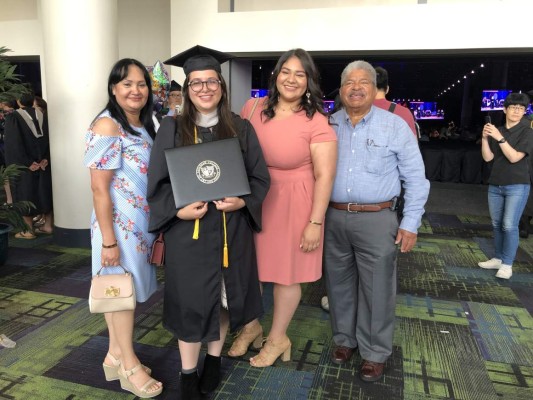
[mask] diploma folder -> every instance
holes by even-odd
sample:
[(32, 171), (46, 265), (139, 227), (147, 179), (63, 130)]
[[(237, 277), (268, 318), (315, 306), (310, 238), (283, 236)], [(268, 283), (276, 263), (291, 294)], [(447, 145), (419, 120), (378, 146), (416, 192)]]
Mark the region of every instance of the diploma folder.
[(251, 193), (238, 138), (232, 138), (174, 148), (165, 150), (165, 154), (176, 208), (180, 208), (197, 201), (208, 201), (217, 200), (227, 197), (237, 197)]

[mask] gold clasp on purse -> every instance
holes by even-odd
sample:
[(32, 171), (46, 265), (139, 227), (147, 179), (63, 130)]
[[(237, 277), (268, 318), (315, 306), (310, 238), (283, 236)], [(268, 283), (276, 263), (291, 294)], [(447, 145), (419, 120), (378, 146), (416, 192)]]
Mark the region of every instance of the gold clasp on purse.
[(120, 288), (112, 286), (110, 286), (106, 288), (105, 292), (105, 296), (108, 297), (118, 297), (120, 294)]

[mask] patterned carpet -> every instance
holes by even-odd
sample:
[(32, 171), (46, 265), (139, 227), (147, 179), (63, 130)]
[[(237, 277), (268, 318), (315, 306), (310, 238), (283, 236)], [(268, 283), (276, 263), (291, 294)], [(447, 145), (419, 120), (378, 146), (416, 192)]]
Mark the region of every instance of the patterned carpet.
[[(256, 350), (239, 359), (223, 358), (223, 382), (211, 399), (391, 399), (527, 400), (533, 398), (533, 237), (521, 241), (512, 279), (505, 281), (495, 278), (494, 272), (477, 268), (477, 262), (490, 257), (492, 244), (489, 218), (485, 216), (451, 215), (428, 212), (424, 219), (417, 246), (413, 252), (399, 255), (399, 289), (393, 356), (389, 359), (384, 380), (371, 384), (362, 382), (357, 376), (358, 355), (345, 367), (330, 363), (331, 334), (328, 316), (319, 306), (324, 290), (322, 281), (304, 286), (302, 302), (288, 331), (293, 345), (292, 361), (285, 363), (278, 360), (273, 368), (252, 369), (246, 361)], [(86, 299), (90, 280), (90, 254), (88, 250), (63, 248), (52, 245), (50, 237), (40, 236), (35, 242), (11, 238), (8, 261), (0, 269), (0, 332), (16, 342), (15, 348), (0, 348), (0, 399), (133, 399), (133, 395), (121, 390), (118, 382), (105, 382), (101, 367), (108, 343), (103, 317), (89, 313)], [(181, 358), (171, 335), (161, 326), (162, 294), (161, 289), (148, 302), (137, 308), (134, 346), (141, 360), (153, 369), (153, 375), (164, 382), (165, 390), (160, 399), (179, 399), (178, 376)], [(271, 322), (272, 289), (267, 284), (264, 297), (267, 313), (262, 322), (267, 332)], [(225, 352), (232, 341), (228, 337)], [(165, 278), (159, 270), (160, 283)]]

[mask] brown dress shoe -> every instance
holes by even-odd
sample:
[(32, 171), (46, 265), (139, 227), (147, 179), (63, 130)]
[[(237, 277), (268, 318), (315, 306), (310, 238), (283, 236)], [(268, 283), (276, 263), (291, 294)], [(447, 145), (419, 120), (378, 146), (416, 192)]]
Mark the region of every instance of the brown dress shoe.
[(335, 346), (331, 355), (331, 361), (336, 364), (343, 364), (349, 361), (354, 353), (355, 349), (343, 346)]
[(374, 382), (379, 380), (382, 378), (384, 369), (384, 363), (380, 363), (364, 360), (361, 365), (359, 374), (361, 379), (366, 382)]

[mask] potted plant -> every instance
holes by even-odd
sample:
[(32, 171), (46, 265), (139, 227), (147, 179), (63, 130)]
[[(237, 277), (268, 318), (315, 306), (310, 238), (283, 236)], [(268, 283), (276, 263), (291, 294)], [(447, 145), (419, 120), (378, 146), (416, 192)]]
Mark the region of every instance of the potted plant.
[[(4, 264), (7, 258), (8, 248), (8, 235), (11, 230), (15, 229), (25, 231), (30, 229), (25, 222), (22, 215), (27, 213), (36, 206), (31, 201), (17, 201), (19, 202), (11, 203), (3, 202), (0, 206), (0, 265)], [(4, 185), (7, 183), (16, 179), (20, 173), (28, 169), (27, 167), (13, 164), (6, 166), (0, 166), (0, 185)]]
[(19, 98), (23, 94), (28, 92), (29, 90), (26, 84), (20, 83), (20, 75), (15, 73), (16, 65), (13, 65), (6, 59), (5, 54), (12, 51), (4, 46), (0, 46), (0, 102), (8, 101)]

